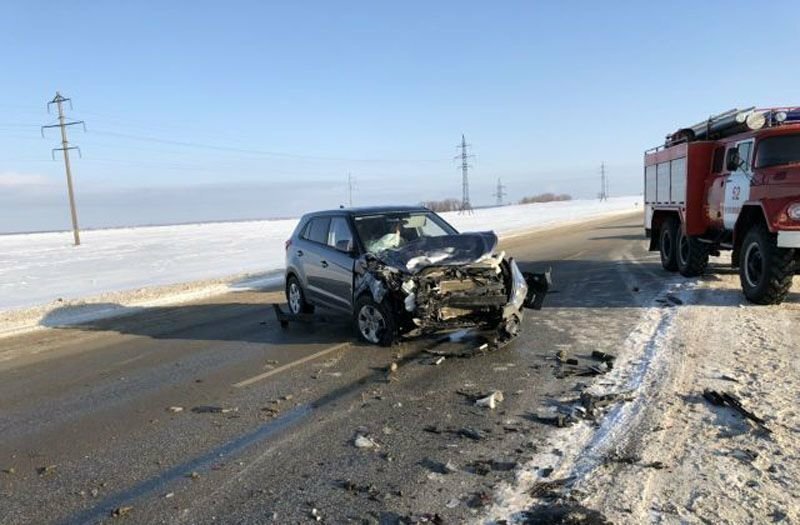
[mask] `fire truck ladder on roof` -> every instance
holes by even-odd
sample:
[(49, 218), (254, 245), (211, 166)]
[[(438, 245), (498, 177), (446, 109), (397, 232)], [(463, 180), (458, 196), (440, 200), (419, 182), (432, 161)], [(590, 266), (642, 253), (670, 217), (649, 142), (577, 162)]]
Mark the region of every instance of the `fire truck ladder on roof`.
[(682, 128), (666, 137), (665, 146), (669, 147), (681, 143), (702, 140), (714, 140), (730, 136), (750, 130), (755, 130), (780, 124), (800, 121), (800, 108), (781, 108), (759, 109), (752, 107), (742, 110), (732, 109), (711, 117), (706, 120), (686, 128)]

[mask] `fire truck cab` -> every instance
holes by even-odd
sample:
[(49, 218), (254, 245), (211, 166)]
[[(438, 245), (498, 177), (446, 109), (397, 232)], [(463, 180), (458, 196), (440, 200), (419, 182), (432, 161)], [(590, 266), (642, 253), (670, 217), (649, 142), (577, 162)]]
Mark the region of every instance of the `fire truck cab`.
[(800, 108), (730, 110), (667, 136), (665, 144), (644, 153), (645, 231), (650, 240), (650, 251), (660, 251), (662, 267), (688, 277), (702, 274), (707, 266), (710, 255), (718, 255), (721, 250), (732, 250), (732, 266), (739, 269), (741, 287), (747, 299), (758, 304), (779, 304), (790, 292), (793, 277), (800, 268)]

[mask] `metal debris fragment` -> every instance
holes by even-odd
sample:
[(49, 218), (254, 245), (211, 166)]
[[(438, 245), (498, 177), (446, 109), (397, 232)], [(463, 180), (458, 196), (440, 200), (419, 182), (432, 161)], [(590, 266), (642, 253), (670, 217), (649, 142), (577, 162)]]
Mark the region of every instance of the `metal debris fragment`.
[(362, 449), (369, 448), (373, 448), (377, 445), (373, 440), (366, 436), (359, 434), (354, 440), (354, 447)]
[(480, 398), (475, 401), (475, 406), (483, 407), (491, 409), (495, 409), (498, 404), (504, 400), (502, 392), (498, 390), (493, 392), (485, 397)]
[(132, 512), (133, 508), (132, 506), (122, 506), (114, 509), (111, 513), (111, 517), (117, 518), (126, 516)]

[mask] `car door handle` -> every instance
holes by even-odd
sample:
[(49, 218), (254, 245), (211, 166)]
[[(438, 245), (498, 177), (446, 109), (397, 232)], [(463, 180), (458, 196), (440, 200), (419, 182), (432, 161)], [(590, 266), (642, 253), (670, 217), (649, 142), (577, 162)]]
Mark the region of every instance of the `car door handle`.
[(321, 263), (320, 263), (323, 268), (327, 268), (329, 266), (327, 262), (328, 261), (322, 260)]
[(298, 255), (296, 256), (303, 256), (303, 251), (301, 250), (297, 250), (296, 254)]

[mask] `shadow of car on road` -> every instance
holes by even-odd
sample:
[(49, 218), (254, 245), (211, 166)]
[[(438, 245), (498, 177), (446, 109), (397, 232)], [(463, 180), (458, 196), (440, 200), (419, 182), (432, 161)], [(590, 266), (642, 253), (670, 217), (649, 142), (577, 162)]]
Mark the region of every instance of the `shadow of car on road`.
[(334, 317), (329, 322), (291, 323), (286, 329), (281, 327), (270, 304), (235, 302), (212, 303), (163, 306), (126, 306), (113, 303), (95, 303), (61, 307), (47, 313), (38, 323), (44, 327), (86, 331), (111, 332), (161, 339), (211, 340), (284, 345), (332, 344), (354, 340), (351, 322), (348, 316)]

